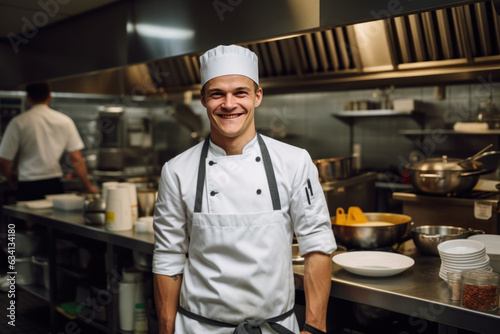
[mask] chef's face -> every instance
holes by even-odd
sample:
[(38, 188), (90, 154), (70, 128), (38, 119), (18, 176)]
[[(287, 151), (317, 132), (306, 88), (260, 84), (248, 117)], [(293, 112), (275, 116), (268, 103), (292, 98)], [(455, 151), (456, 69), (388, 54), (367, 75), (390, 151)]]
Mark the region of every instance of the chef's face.
[(248, 141), (254, 137), (255, 133), (254, 116), (254, 109), (260, 105), (262, 98), (262, 89), (256, 86), (252, 80), (246, 76), (236, 75), (227, 75), (214, 78), (207, 82), (202, 90), (201, 99), (202, 104), (207, 110), (207, 114), (211, 123), (212, 137), (220, 138), (225, 137), (233, 138), (238, 137), (248, 137)]

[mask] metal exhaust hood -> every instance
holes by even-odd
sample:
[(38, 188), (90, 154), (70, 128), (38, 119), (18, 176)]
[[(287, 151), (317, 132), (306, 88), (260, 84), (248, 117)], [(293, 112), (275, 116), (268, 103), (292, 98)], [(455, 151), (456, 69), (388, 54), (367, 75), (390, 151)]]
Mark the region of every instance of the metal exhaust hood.
[[(114, 48), (128, 56), (108, 57), (106, 65), (91, 72), (89, 63), (61, 71), (61, 62), (56, 76), (25, 75), (21, 84), (35, 78), (49, 78), (54, 89), (63, 92), (97, 93), (125, 95), (181, 96), (184, 91), (199, 91), (199, 55), (214, 45), (235, 43), (251, 48), (260, 58), (261, 83), (267, 94), (338, 89), (352, 89), (368, 87), (427, 85), (467, 82), (494, 81), (500, 79), (500, 17), (496, 5), (499, 1), (424, 0), (420, 1), (401, 0), (381, 1), (352, 0), (348, 2), (319, 0), (278, 0), (275, 7), (261, 2), (226, 1), (200, 2), (195, 0), (173, 1), (142, 1), (125, 0), (118, 5), (121, 11), (112, 11), (123, 23), (123, 13), (127, 13), (127, 34), (120, 33), (120, 41), (114, 40)], [(149, 29), (162, 27), (170, 29), (144, 31), (145, 27)], [(264, 24), (249, 19), (259, 16)], [(162, 40), (159, 32), (171, 34)], [(216, 3), (220, 5), (218, 13), (215, 8)], [(78, 73), (77, 69), (85, 69), (84, 73)], [(6, 84), (0, 80), (0, 88)], [(94, 20), (97, 25), (102, 21)]]

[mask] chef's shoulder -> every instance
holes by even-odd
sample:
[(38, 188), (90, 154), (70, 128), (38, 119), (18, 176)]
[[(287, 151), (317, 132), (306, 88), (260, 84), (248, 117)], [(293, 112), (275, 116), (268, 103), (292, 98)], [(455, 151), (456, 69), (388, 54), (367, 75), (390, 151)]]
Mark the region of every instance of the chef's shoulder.
[(166, 162), (165, 163), (163, 169), (168, 168), (170, 173), (180, 174), (192, 171), (197, 170), (199, 163), (203, 142), (201, 142), (179, 154)]
[(305, 149), (285, 143), (275, 139), (268, 137), (262, 135), (271, 156), (274, 165), (276, 159), (277, 157), (277, 161), (288, 166), (295, 166), (296, 168), (300, 168), (304, 165), (312, 164), (312, 160), (309, 154)]

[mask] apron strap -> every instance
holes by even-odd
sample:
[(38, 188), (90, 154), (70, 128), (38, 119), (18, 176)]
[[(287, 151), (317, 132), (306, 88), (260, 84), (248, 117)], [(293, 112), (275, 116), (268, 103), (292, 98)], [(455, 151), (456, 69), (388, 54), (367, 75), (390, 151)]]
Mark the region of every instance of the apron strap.
[(272, 198), (273, 210), (281, 210), (281, 206), (278, 189), (273, 167), (269, 152), (268, 153), (267, 147), (264, 142), (260, 134), (257, 132), (257, 136), (262, 155), (269, 187), (271, 198)]
[(209, 135), (205, 140), (200, 158), (199, 164), (199, 168), (197, 182), (197, 187), (195, 201), (195, 205), (194, 212), (201, 212), (202, 204), (202, 198), (204, 185), (205, 173), (206, 173), (205, 168), (205, 161), (207, 157), (210, 137)]
[(292, 309), (278, 316), (263, 320), (246, 320), (240, 324), (236, 325), (207, 318), (191, 312), (179, 306), (178, 312), (183, 315), (194, 320), (210, 325), (221, 327), (235, 327), (233, 334), (261, 334), (262, 332), (259, 326), (267, 322), (271, 328), (278, 334), (295, 334), (285, 327), (276, 322), (286, 319), (294, 313), (294, 310)]
[[(273, 206), (273, 210), (281, 210), (281, 204), (277, 184), (273, 167), (269, 152), (260, 134), (257, 131), (257, 137), (262, 156), (267, 179)], [(210, 137), (209, 135), (205, 140), (200, 157), (196, 191), (194, 212), (201, 213), (202, 205), (204, 184), (206, 171), (205, 162), (208, 152)]]

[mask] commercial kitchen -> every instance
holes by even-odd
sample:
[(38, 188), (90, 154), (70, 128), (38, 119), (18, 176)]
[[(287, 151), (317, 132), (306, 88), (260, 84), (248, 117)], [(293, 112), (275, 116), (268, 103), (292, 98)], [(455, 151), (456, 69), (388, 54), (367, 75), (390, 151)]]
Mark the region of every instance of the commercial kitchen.
[[(146, 326), (136, 333), (157, 333), (157, 315), (154, 303), (151, 266), (154, 243), (151, 218), (162, 164), (207, 137), (210, 125), (200, 101), (199, 55), (219, 44), (239, 44), (257, 53), (264, 101), (255, 111), (256, 128), (262, 134), (307, 150), (317, 167), (339, 249), (332, 254), (333, 265), (327, 325), (328, 333), (497, 333), (500, 317), (498, 288), (500, 268), (500, 163), (500, 1), (437, 0), (433, 1), (330, 1), (324, 0), (184, 1), (95, 0), (82, 2), (58, 0), (22, 1), (0, 0), (0, 140), (10, 120), (30, 108), (23, 87), (30, 82), (47, 81), (53, 89), (51, 107), (72, 118), (85, 144), (84, 155), (92, 182), (101, 189), (99, 194), (86, 194), (65, 157), (60, 160), (64, 173), (65, 194), (41, 202), (19, 203), (5, 179), (1, 177), (1, 277), (9, 271), (7, 242), (18, 221), (29, 221), (45, 230), (44, 239), (32, 234), (15, 233), (17, 279), (15, 283), (16, 326), (9, 325), (9, 290), (0, 293), (0, 333), (134, 333), (134, 321)], [(475, 263), (473, 257), (462, 259), (437, 246), (454, 239), (474, 245), (487, 262), (482, 270), (497, 290), (491, 306), (484, 309), (464, 303), (465, 290), (454, 291), (444, 267)], [(130, 229), (113, 231), (105, 225), (104, 187), (114, 182), (134, 185), (137, 213)], [(304, 262), (292, 244), (297, 314), (299, 322), (304, 320)], [(391, 224), (358, 226), (337, 221), (352, 209), (359, 208), (369, 221)], [(375, 255), (372, 266), (360, 264)]]

